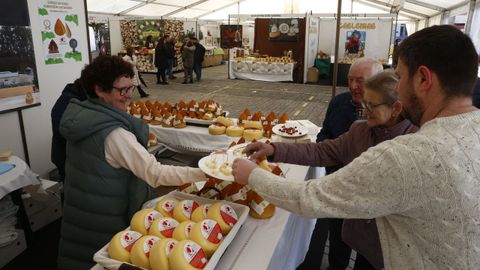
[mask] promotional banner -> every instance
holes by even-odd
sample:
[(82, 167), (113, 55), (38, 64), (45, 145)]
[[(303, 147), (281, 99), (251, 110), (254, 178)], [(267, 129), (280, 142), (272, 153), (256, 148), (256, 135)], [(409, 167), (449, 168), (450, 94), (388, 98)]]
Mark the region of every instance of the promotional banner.
[(83, 12), (72, 7), (70, 1), (60, 1), (38, 0), (38, 11), (40, 22), (39, 22), (43, 29), (42, 32), (42, 39), (45, 63), (46, 64), (57, 64), (82, 61), (82, 53), (76, 50), (80, 42), (86, 42), (79, 39), (80, 30), (78, 20), (78, 13)]
[[(383, 62), (388, 62), (390, 42), (390, 38), (392, 30), (392, 18), (386, 19), (343, 19), (340, 26), (339, 57), (347, 55), (362, 55), (376, 59)], [(319, 42), (318, 49), (332, 55), (334, 54), (335, 44), (334, 42), (335, 38), (336, 22), (334, 19), (320, 19), (319, 28)]]
[(295, 18), (293, 19), (270, 19), (269, 26), (269, 40), (280, 41), (297, 41), (299, 38), (299, 20)]
[(220, 26), (221, 32), (221, 48), (225, 48), (227, 49), (237, 47), (242, 47), (242, 25), (222, 25)]

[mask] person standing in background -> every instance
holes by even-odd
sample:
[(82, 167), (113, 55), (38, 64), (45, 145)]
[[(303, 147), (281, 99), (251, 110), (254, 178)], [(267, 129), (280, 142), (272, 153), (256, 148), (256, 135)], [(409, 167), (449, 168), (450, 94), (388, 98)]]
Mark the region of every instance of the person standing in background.
[(165, 43), (167, 58), (167, 72), (168, 78), (169, 80), (176, 79), (176, 78), (173, 74), (173, 68), (175, 61), (176, 54), (175, 49), (175, 41), (168, 35), (164, 35)]
[(194, 63), (193, 70), (195, 73), (197, 82), (200, 82), (202, 74), (202, 63), (204, 60), (205, 53), (206, 51), (205, 47), (201, 44), (199, 43), (197, 38), (193, 37), (191, 40), (195, 46)]
[(127, 47), (127, 53), (123, 58), (124, 61), (128, 62), (132, 65), (134, 74), (134, 76), (132, 79), (133, 85), (138, 89), (139, 93), (142, 98), (150, 96), (142, 89), (141, 84), (139, 78), (139, 73), (136, 65), (137, 61), (137, 56), (136, 56), (133, 48), (129, 47), (128, 49)]
[(159, 41), (155, 49), (155, 65), (157, 68), (157, 75), (156, 73), (157, 80), (157, 84), (164, 84), (164, 85), (168, 84), (165, 73), (168, 65), (168, 54), (166, 46), (166, 41), (162, 36)]
[(193, 83), (193, 69), (194, 61), (195, 47), (193, 43), (189, 38), (185, 38), (184, 45), (182, 51), (182, 57), (184, 68), (184, 80), (181, 84)]

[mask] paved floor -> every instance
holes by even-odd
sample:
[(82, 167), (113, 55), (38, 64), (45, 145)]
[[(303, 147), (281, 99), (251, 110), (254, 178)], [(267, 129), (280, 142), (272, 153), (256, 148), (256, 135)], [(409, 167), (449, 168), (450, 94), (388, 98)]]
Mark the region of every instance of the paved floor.
[[(151, 96), (147, 99), (157, 99), (162, 102), (176, 103), (181, 100), (188, 101), (192, 99), (199, 100), (212, 99), (222, 104), (225, 110), (230, 111), (230, 117), (238, 117), (245, 108), (249, 108), (252, 112), (261, 111), (266, 115), (272, 111), (278, 114), (285, 112), (289, 114), (290, 119), (308, 119), (320, 127), (323, 121), (326, 109), (331, 98), (331, 86), (323, 86), (310, 84), (281, 83), (244, 80), (229, 80), (227, 74), (227, 65), (204, 68), (201, 82), (192, 84), (181, 84), (183, 81), (183, 73), (175, 73), (176, 79), (169, 81), (170, 85), (156, 85), (156, 78), (154, 74), (142, 74), (148, 85), (147, 91)], [(348, 90), (345, 88), (337, 88), (337, 93)], [(134, 97), (139, 98), (137, 93)]]

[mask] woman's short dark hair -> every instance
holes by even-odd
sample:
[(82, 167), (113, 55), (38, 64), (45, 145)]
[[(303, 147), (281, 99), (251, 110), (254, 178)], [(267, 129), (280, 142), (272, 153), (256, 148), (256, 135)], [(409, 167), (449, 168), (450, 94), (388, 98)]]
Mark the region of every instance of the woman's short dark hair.
[(112, 90), (114, 82), (121, 77), (132, 78), (134, 75), (132, 65), (121, 58), (117, 56), (100, 56), (95, 58), (93, 62), (88, 65), (82, 70), (80, 80), (89, 97), (94, 98), (98, 98), (98, 97), (95, 91), (95, 85), (99, 86), (103, 91), (108, 93)]
[(476, 81), (478, 69), (478, 56), (474, 45), (469, 37), (453, 26), (447, 25), (439, 25), (423, 29), (413, 34), (404, 40), (397, 48), (395, 58), (400, 60), (407, 66), (410, 77), (414, 75), (418, 68), (423, 65), (435, 72), (446, 95), (449, 96), (471, 96), (474, 85)]

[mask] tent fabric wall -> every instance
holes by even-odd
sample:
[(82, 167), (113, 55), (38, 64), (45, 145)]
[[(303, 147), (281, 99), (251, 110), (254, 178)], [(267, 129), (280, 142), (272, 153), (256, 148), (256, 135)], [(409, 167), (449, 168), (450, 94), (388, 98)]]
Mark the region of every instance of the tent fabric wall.
[(470, 29), (470, 33), (468, 33), (476, 47), (477, 53), (480, 53), (480, 1), (478, 1), (475, 6), (475, 10), (472, 19), (472, 24)]
[(296, 66), (294, 72), (294, 82), (299, 83), (303, 82), (305, 50), (305, 36), (306, 20), (303, 18), (299, 18), (299, 41), (273, 41), (269, 40), (269, 19), (255, 19), (255, 30), (254, 51), (259, 50), (259, 54), (267, 54), (271, 56), (282, 56), (284, 51), (292, 50), (294, 59), (296, 62)]

